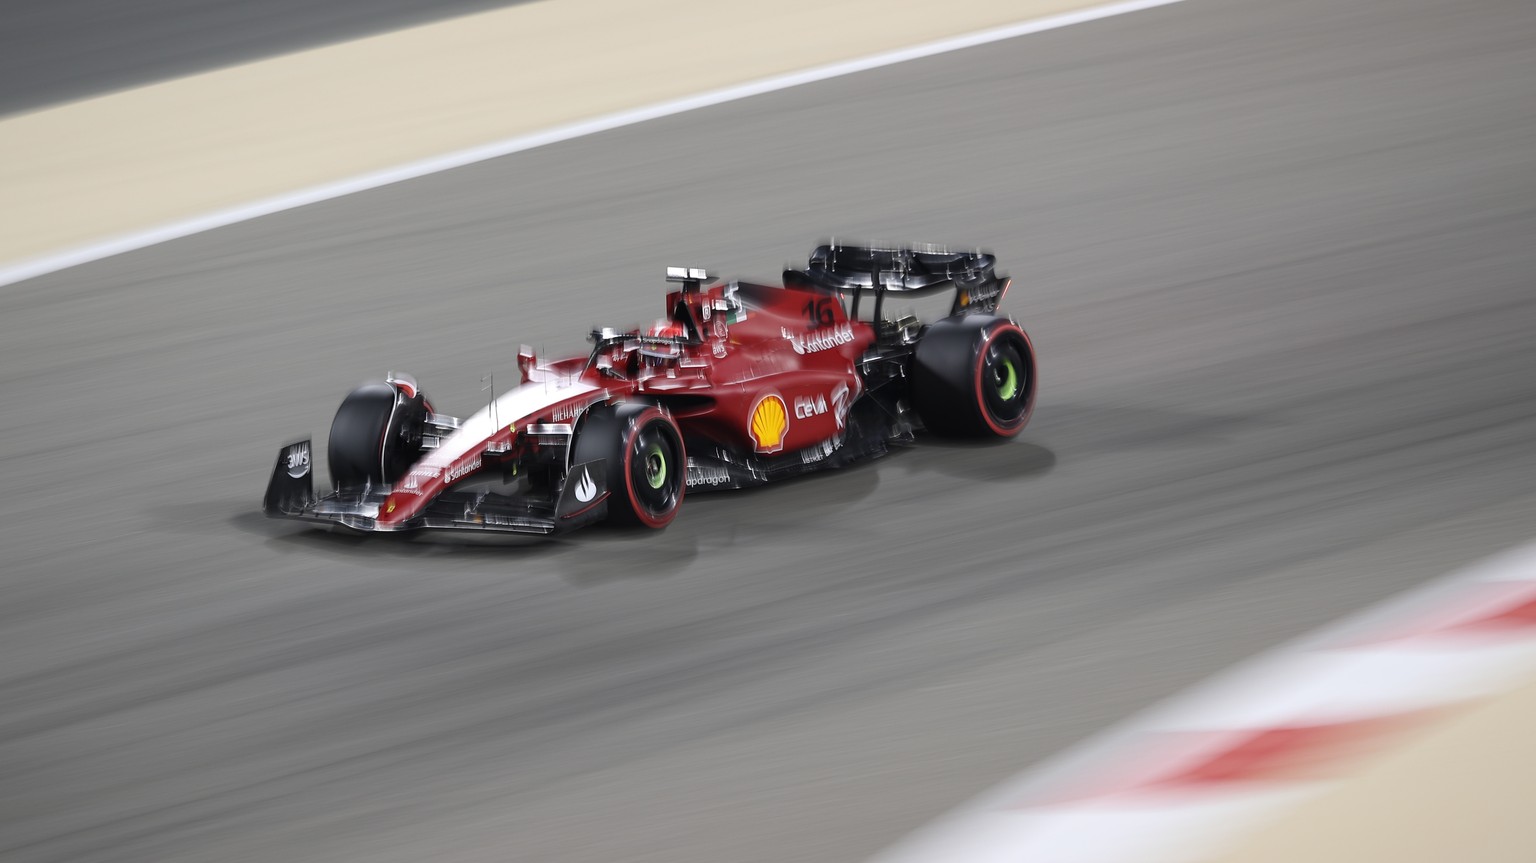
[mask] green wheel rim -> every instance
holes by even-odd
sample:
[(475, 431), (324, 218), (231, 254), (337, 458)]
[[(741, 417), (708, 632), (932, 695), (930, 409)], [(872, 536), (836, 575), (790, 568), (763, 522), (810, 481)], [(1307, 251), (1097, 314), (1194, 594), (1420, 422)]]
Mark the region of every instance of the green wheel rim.
[(1019, 388), (1019, 375), (1011, 358), (1004, 358), (995, 374), (996, 378), (995, 385), (998, 396), (1005, 401), (1011, 400), (1017, 395)]
[(645, 477), (650, 488), (657, 490), (664, 488), (668, 475), (668, 468), (666, 455), (659, 443), (652, 443), (645, 455)]

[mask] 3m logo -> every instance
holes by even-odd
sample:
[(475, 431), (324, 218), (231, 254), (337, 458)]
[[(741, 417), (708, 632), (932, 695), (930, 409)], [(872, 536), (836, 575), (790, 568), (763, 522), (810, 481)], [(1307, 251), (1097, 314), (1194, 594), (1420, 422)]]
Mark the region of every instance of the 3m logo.
[(298, 480), (308, 474), (311, 466), (309, 444), (305, 442), (291, 446), (285, 451), (285, 465), (288, 476)]
[(758, 452), (769, 453), (780, 451), (783, 447), (788, 424), (788, 413), (786, 405), (781, 396), (770, 394), (759, 399), (752, 409), (749, 426), (749, 431)]

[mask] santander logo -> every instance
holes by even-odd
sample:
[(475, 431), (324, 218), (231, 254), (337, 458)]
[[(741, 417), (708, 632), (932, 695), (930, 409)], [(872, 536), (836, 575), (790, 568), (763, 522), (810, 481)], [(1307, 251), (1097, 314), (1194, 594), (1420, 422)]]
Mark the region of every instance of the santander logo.
[(478, 453), (471, 458), (465, 458), (454, 464), (444, 474), (445, 482), (452, 483), (477, 470), (482, 466), (482, 457)]

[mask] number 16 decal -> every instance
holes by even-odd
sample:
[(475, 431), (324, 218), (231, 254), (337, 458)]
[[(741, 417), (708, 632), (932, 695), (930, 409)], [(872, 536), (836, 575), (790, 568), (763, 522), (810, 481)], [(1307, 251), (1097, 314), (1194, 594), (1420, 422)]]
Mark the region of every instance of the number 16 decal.
[(811, 328), (831, 326), (835, 324), (836, 318), (832, 307), (833, 302), (832, 298), (824, 297), (807, 302), (803, 310), (809, 319), (809, 324)]

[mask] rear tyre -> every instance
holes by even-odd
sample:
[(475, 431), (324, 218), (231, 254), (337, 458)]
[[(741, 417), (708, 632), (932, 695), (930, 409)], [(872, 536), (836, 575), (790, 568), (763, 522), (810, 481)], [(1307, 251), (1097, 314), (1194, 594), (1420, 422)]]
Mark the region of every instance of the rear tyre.
[(680, 430), (669, 414), (653, 405), (638, 402), (589, 409), (578, 434), (571, 460), (573, 465), (602, 458), (606, 460), (606, 485), (609, 492), (607, 513), (610, 522), (620, 525), (659, 529), (671, 523), (678, 514), (685, 492), (686, 454)]
[(424, 397), (420, 392), (409, 394), (397, 385), (385, 382), (369, 382), (355, 389), (343, 400), (333, 420), (328, 443), (328, 462), (333, 483), (339, 489), (354, 489), (369, 485), (393, 484), (421, 457), (422, 438), (428, 411)]
[(930, 327), (919, 342), (913, 360), (913, 400), (926, 428), (938, 434), (956, 437), (1011, 437), (1021, 432), (1032, 412), (1036, 393), (1035, 358), (1026, 332), (1007, 319), (988, 315), (968, 315), (943, 319)]

